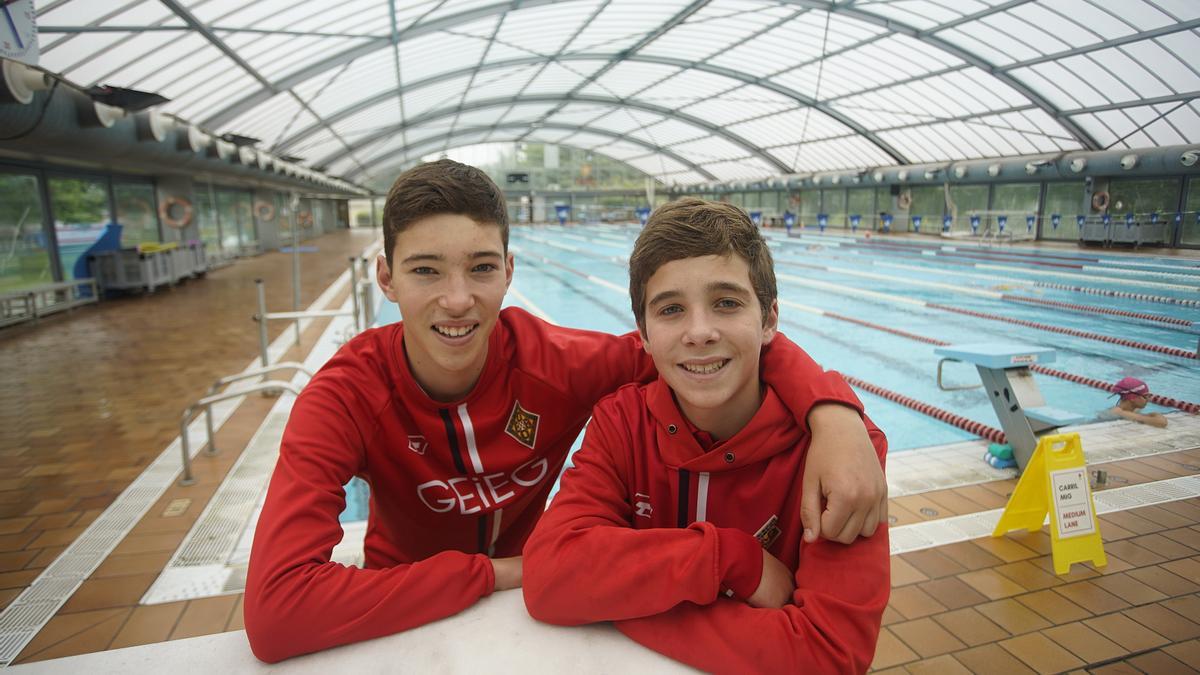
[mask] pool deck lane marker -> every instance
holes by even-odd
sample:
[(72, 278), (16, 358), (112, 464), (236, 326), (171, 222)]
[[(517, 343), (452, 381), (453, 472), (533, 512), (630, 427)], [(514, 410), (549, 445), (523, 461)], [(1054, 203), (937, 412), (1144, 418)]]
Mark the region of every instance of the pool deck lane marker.
[[(179, 455), (180, 438), (176, 438), (160, 454), (64, 552), (57, 557), (0, 615), (0, 667), (7, 667), (124, 538), (174, 482), (181, 470)], [(343, 273), (309, 306), (309, 310), (324, 309), (349, 283), (349, 270)], [(213, 406), (214, 430), (220, 428), (237, 409), (244, 397), (219, 402)], [(194, 457), (207, 443), (204, 418), (199, 416), (187, 429)], [(293, 345), (293, 331), (284, 331), (268, 348), (272, 361), (277, 361)], [(244, 370), (260, 367), (260, 359), (255, 357)], [(310, 319), (300, 321), (302, 330), (312, 323)], [(373, 244), (363, 251), (365, 255), (379, 245)]]

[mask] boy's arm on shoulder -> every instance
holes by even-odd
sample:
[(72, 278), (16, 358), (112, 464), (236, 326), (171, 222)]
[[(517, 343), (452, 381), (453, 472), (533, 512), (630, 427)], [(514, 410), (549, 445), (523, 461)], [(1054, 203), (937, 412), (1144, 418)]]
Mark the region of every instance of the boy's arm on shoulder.
[(343, 537), (338, 517), (345, 505), (343, 486), (359, 469), (364, 443), (348, 409), (335, 393), (314, 380), (294, 404), (281, 447), (281, 451), (255, 533), (247, 580), (244, 612), (247, 635), (255, 655), (263, 661), (276, 662), (297, 655), (399, 632), (459, 612), (493, 590), (493, 568), (485, 556), (448, 551), (416, 563), (383, 569), (358, 569), (330, 561), (333, 548)]
[[(621, 427), (620, 420), (605, 420), (603, 404), (597, 408), (580, 449), (573, 458), (574, 466), (563, 475), (561, 488), (527, 542), (524, 551), (524, 598), (531, 616), (544, 622), (572, 625), (661, 613), (681, 603), (711, 604), (723, 584), (737, 578), (751, 593), (758, 583), (762, 561), (753, 537), (700, 523), (687, 528), (634, 529), (630, 524), (637, 516), (629, 501), (628, 467), (617, 456), (632, 442), (628, 435), (616, 430)], [(751, 542), (752, 559), (739, 554), (743, 540)]]
[(795, 579), (797, 586), (792, 603), (781, 609), (756, 609), (743, 602), (723, 598), (708, 606), (684, 604), (659, 615), (616, 622), (617, 628), (640, 644), (702, 670), (720, 672), (865, 672), (872, 660), (883, 615), (890, 593), (890, 562), (887, 529), (881, 526), (872, 536), (855, 540), (850, 546), (824, 540), (803, 546)]
[(518, 346), (525, 361), (541, 361), (544, 372), (540, 375), (562, 389), (569, 395), (589, 408), (620, 387), (631, 382), (649, 382), (656, 376), (653, 361), (643, 348), (641, 339), (635, 330), (618, 336), (598, 331), (561, 327), (530, 317), (529, 321), (538, 321), (546, 337), (546, 344), (537, 344), (532, 340), (521, 341), (518, 333)]
[(850, 544), (857, 536), (872, 536), (877, 526), (887, 521), (887, 485), (883, 470), (883, 461), (872, 444), (861, 402), (838, 372), (824, 370), (797, 345), (778, 333), (763, 356), (761, 372), (764, 379), (812, 436), (806, 463), (802, 516), (808, 542), (820, 537)]

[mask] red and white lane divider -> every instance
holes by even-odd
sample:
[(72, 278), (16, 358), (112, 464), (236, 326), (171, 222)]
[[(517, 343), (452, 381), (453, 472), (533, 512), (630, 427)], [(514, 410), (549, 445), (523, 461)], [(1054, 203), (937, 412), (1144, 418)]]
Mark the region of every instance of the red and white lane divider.
[(996, 443), (1002, 444), (1007, 442), (1003, 431), (987, 425), (887, 389), (852, 376), (843, 374), (843, 377), (849, 384), (889, 400)]
[[(948, 346), (949, 342), (845, 315), (781, 299), (781, 304), (810, 313), (851, 323), (875, 330), (892, 334), (916, 341), (937, 346)], [(1111, 392), (1111, 385), (1105, 381), (1051, 368), (1037, 364), (1033, 364), (1029, 367), (1035, 372), (1091, 387), (1107, 392)], [(1200, 413), (1200, 404), (1151, 393), (1147, 399), (1163, 407), (1170, 407), (1192, 413)]]
[(1105, 289), (1076, 286), (1038, 281), (1032, 283), (1038, 287), (1057, 289), (1094, 295), (1132, 299), (1164, 304), (1172, 304), (1200, 308), (1200, 300), (1177, 298)]

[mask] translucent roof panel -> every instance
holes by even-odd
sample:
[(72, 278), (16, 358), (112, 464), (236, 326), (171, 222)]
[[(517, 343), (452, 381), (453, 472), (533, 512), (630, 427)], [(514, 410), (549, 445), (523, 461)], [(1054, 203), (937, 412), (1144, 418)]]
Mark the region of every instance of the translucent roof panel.
[(171, 100), (162, 107), (216, 133), (237, 133), (263, 140), (260, 146), (361, 175), (418, 156), (415, 145), (446, 147), (474, 139), (520, 138), (568, 143), (612, 153), (669, 182), (751, 179), (770, 174), (1069, 150), (1200, 142), (1200, 62), (1200, 3), (1192, 0), (909, 0), (820, 3), (778, 0), (582, 0), (507, 2), (499, 0), (185, 0), (170, 4), (155, 0), (36, 0), (43, 66), (81, 86), (107, 84), (160, 93)]

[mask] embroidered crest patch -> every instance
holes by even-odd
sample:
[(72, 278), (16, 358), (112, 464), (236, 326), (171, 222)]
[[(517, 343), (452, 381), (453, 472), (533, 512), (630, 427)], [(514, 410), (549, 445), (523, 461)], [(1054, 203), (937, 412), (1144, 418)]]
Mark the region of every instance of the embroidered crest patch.
[(505, 429), (506, 433), (523, 445), (534, 450), (536, 440), (539, 415), (525, 410), (521, 407), (519, 401), (515, 401), (514, 406)]
[(757, 538), (764, 549), (769, 549), (782, 533), (778, 525), (779, 519), (777, 515), (772, 515), (759, 529), (754, 536)]
[(408, 449), (420, 455), (424, 455), (429, 444), (423, 435), (408, 435)]

